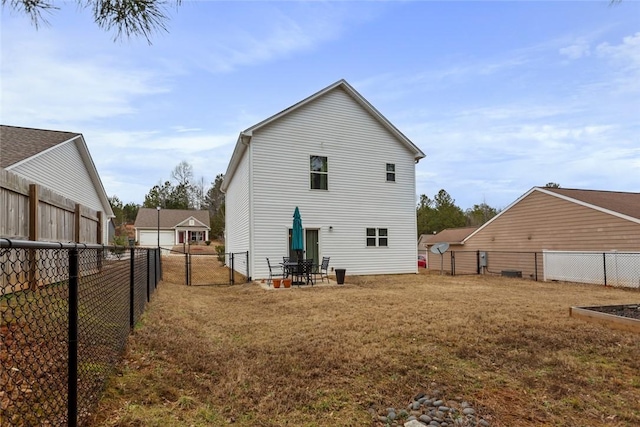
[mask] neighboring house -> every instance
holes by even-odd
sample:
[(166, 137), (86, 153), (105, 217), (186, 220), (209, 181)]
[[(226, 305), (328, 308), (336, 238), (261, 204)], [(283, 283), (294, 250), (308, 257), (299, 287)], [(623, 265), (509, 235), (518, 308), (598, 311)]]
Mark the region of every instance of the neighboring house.
[(166, 209), (140, 208), (134, 224), (135, 232), (135, 239), (141, 247), (157, 247), (159, 238), (160, 247), (169, 248), (175, 245), (188, 244), (197, 244), (209, 240), (209, 212), (205, 210), (188, 210)]
[(103, 243), (109, 242), (109, 219), (114, 216), (106, 193), (82, 134), (76, 133), (0, 125), (0, 168), (54, 192), (72, 201), (102, 214), (103, 221), (101, 239)]
[(587, 251), (640, 251), (640, 193), (534, 187), (462, 241), (466, 250), (505, 251), (531, 251), (554, 250)]
[(348, 275), (403, 273), (417, 273), (415, 237), (416, 233), (416, 205), (415, 164), (426, 155), (396, 128), (344, 80), (340, 80), (281, 112), (241, 132), (226, 172), (222, 188), (226, 195), (225, 247), (227, 252), (249, 252), (249, 268), (254, 278), (268, 277), (267, 257), (276, 265), (283, 257), (292, 255), (290, 248), (292, 218), (295, 207), (299, 207), (305, 232), (305, 257), (319, 261), (324, 257), (330, 257), (330, 268), (345, 268)]
[[(575, 268), (587, 258), (594, 259), (588, 263), (594, 268), (603, 265), (603, 252), (640, 252), (640, 193), (534, 187), (474, 232), (462, 240), (464, 251), (486, 251), (488, 258), (487, 270), (498, 272), (507, 269), (521, 270), (524, 277), (544, 277), (545, 261), (550, 259), (550, 251), (563, 251), (560, 255), (572, 260)], [(469, 256), (456, 255), (455, 265), (456, 271), (477, 271), (476, 256), (468, 252)], [(543, 254), (533, 256), (534, 252)]]
[(476, 226), (469, 227), (449, 228), (435, 234), (422, 234), (418, 241), (418, 252), (426, 256), (428, 268), (440, 268), (440, 255), (430, 252), (431, 248), (434, 244), (443, 242), (449, 244), (449, 248), (448, 251), (464, 250), (463, 240), (479, 228)]

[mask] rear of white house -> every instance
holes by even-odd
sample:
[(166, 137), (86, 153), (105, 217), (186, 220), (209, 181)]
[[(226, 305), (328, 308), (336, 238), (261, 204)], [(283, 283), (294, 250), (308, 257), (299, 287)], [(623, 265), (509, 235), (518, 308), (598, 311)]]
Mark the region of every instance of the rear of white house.
[(249, 270), (253, 279), (268, 277), (267, 256), (275, 265), (290, 254), (290, 232), (295, 206), (299, 207), (305, 232), (305, 257), (320, 261), (324, 256), (331, 257), (330, 268), (346, 268), (347, 275), (409, 273), (417, 272), (415, 193), (415, 165), (425, 154), (403, 135), (343, 79), (241, 133), (226, 173), (223, 188), (226, 194), (226, 252), (249, 252)]

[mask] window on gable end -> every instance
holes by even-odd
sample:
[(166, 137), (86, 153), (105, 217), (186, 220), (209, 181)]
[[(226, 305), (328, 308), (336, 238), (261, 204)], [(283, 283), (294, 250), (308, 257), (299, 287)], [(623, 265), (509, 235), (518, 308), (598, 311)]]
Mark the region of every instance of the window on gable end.
[(396, 180), (395, 168), (395, 164), (390, 163), (386, 163), (386, 181), (389, 182), (395, 182)]
[(310, 158), (310, 189), (328, 190), (328, 164), (327, 157), (321, 156), (315, 156), (311, 155)]

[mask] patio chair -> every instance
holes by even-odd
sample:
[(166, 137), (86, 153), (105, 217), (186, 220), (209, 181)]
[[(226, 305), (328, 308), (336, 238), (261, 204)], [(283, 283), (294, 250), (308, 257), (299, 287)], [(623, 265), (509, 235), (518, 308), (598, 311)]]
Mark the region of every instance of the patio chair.
[(319, 274), (321, 279), (321, 282), (323, 282), (324, 278), (328, 278), (327, 279), (329, 283), (328, 270), (328, 269), (330, 258), (331, 257), (323, 257), (321, 264), (317, 266), (317, 270), (314, 272), (314, 276)]
[(266, 259), (268, 265), (269, 271), (269, 276), (267, 280), (267, 283), (270, 287), (272, 284), (272, 279), (275, 277), (283, 277), (284, 279), (284, 273), (273, 273), (271, 265), (268, 256)]
[(313, 259), (306, 259), (301, 261), (300, 261), (298, 269), (294, 272), (294, 283), (299, 286), (302, 284), (309, 284), (314, 285), (313, 273)]

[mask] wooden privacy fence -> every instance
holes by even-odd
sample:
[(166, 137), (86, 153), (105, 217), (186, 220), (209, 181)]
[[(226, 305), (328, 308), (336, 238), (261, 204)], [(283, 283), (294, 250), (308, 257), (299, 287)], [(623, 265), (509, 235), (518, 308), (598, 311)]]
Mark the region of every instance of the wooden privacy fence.
[(49, 189), (33, 183), (11, 172), (0, 168), (0, 205), (2, 212), (0, 219), (0, 237), (16, 239), (26, 239), (34, 241), (54, 241), (102, 244), (102, 229), (104, 221), (102, 213), (79, 204), (58, 194)]
[[(51, 190), (29, 181), (11, 172), (0, 168), (0, 237), (20, 240), (68, 242), (95, 244), (102, 244), (103, 213), (91, 209), (62, 196)], [(64, 261), (53, 266), (51, 260), (43, 260), (35, 250), (29, 250), (22, 259), (4, 259), (15, 255), (15, 253), (0, 254), (2, 261), (16, 263), (22, 269), (13, 272), (13, 277), (4, 274), (0, 276), (0, 291), (17, 282), (28, 285), (32, 290), (49, 282), (42, 279), (39, 272), (53, 268), (63, 268)]]

